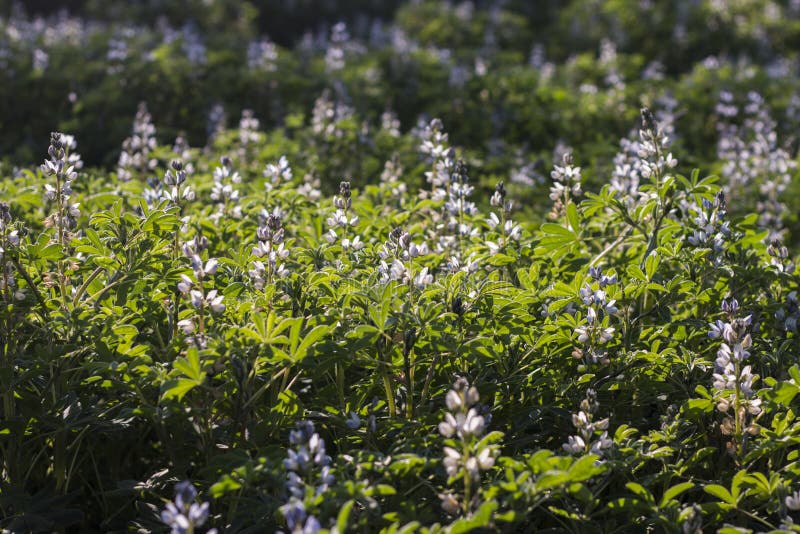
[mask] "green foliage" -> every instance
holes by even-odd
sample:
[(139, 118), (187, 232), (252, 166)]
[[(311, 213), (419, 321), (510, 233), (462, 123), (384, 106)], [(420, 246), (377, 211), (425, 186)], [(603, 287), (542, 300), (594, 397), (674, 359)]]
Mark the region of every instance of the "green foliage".
[[(44, 167), (0, 168), (0, 529), (16, 532), (165, 530), (161, 513), (179, 481), (190, 479), (211, 511), (204, 527), (224, 532), (313, 531), (314, 521), (329, 532), (792, 532), (800, 515), (800, 382), (795, 215), (785, 208), (796, 196), (794, 148), (778, 141), (798, 120), (786, 113), (797, 80), (774, 76), (762, 53), (769, 43), (791, 58), (798, 27), (753, 3), (682, 2), (683, 12), (655, 2), (508, 2), (499, 7), (425, 1), (402, 4), (392, 19), (415, 46), (379, 41), (363, 49), (352, 40), (341, 69), (326, 63), (324, 49), (282, 41), (272, 70), (245, 66), (246, 49), (263, 20), (255, 2), (188, 2), (207, 44), (204, 62), (193, 63), (183, 46), (191, 31), (167, 40), (153, 25), (126, 37), (129, 54), (118, 64), (105, 56), (119, 17), (150, 24), (153, 13), (143, 5), (118, 5), (80, 39), (49, 47), (44, 34), (9, 42), (8, 69), (0, 69), (0, 97), (20, 104), (1, 113), (0, 151), (11, 161), (36, 161), (48, 129), (63, 127), (88, 149), (90, 166), (74, 169), (75, 146), (54, 133)], [(113, 166), (139, 100), (146, 100), (159, 136), (139, 160)], [(263, 128), (205, 130), (207, 110), (217, 101), (253, 109)], [(641, 102), (659, 108), (670, 93), (678, 102), (669, 126), (646, 109), (635, 119)], [(753, 63), (703, 60), (723, 38), (730, 54), (754, 54)], [(543, 63), (526, 64), (533, 40), (545, 39)], [(303, 28), (307, 17), (283, 2), (272, 5)], [(33, 68), (31, 53), (39, 46), (50, 52), (48, 68)], [(662, 79), (639, 75), (656, 58), (666, 66)], [(757, 109), (730, 120), (716, 105)], [(409, 128), (423, 112), (445, 120)], [(176, 25), (184, 14), (172, 3), (163, 14)], [(678, 28), (686, 28), (679, 47), (663, 47)], [(105, 3), (87, 2), (84, 13), (98, 18)], [(164, 144), (185, 130), (189, 146)], [(612, 52), (604, 39), (624, 28)], [(8, 35), (19, 17), (0, 20)], [(617, 140), (632, 128), (616, 161)], [(91, 59), (75, 67), (78, 47)], [(796, 8), (778, 2), (779, 15)], [(573, 145), (564, 158), (560, 140)]]

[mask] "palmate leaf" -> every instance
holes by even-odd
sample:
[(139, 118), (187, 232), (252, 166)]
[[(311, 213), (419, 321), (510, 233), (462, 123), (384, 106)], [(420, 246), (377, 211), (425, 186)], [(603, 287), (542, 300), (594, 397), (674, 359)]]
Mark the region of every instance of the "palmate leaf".
[(173, 399), (180, 401), (186, 394), (200, 384), (195, 380), (184, 378), (180, 378), (168, 381), (167, 381), (162, 389), (162, 398), (166, 400)]
[(186, 358), (177, 358), (173, 364), (174, 368), (188, 378), (197, 382), (203, 382), (204, 374), (201, 368), (199, 353), (195, 347), (188, 350)]
[(471, 517), (459, 519), (451, 523), (449, 530), (450, 534), (461, 534), (469, 532), (489, 526), (493, 513), (498, 509), (498, 503), (492, 500), (482, 503), (480, 507), (475, 511)]
[(317, 325), (304, 335), (301, 341), (297, 345), (293, 345), (291, 355), (292, 363), (299, 363), (307, 357), (313, 345), (316, 343), (330, 331), (330, 327), (326, 325)]
[(720, 499), (724, 503), (731, 506), (737, 506), (737, 499), (731, 494), (727, 488), (718, 484), (708, 484), (703, 488), (706, 493)]
[(579, 243), (580, 238), (575, 231), (555, 223), (544, 223), (540, 228), (542, 236), (535, 250), (535, 254), (544, 254), (549, 255), (557, 259), (564, 257), (575, 249)]
[(165, 382), (162, 388), (162, 398), (167, 399), (174, 399), (180, 401), (191, 390), (203, 384), (206, 375), (202, 368), (199, 351), (193, 347), (188, 350), (185, 358), (177, 358), (173, 364), (173, 369), (172, 378)]

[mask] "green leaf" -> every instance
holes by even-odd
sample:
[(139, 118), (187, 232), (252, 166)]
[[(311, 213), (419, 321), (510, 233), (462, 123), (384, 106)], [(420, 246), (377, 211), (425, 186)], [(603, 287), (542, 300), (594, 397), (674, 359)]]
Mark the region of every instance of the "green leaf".
[(580, 234), (580, 219), (577, 207), (574, 203), (570, 201), (567, 205), (566, 210), (567, 219), (571, 228), (575, 234)]
[(169, 381), (164, 385), (168, 387), (163, 394), (163, 399), (176, 399), (179, 401), (192, 389), (198, 385), (196, 381), (184, 378), (181, 378)]
[(318, 341), (318, 340), (329, 332), (329, 327), (325, 325), (318, 325), (305, 335), (301, 343), (293, 351), (292, 358), (293, 362), (297, 363), (301, 361), (306, 357), (311, 346)]
[(736, 507), (737, 502), (735, 498), (731, 494), (728, 489), (720, 485), (716, 484), (707, 484), (704, 488), (705, 492), (721, 500), (725, 503)]
[(645, 274), (639, 266), (634, 264), (627, 267), (627, 273), (629, 278), (640, 281), (645, 282), (648, 280)]
[(389, 485), (385, 484), (377, 484), (375, 487), (376, 493), (383, 496), (394, 495), (397, 493), (395, 488)]
[(741, 527), (737, 527), (726, 525), (717, 530), (717, 534), (752, 534), (752, 530)]
[(690, 482), (684, 482), (671, 487), (665, 491), (660, 502), (659, 507), (662, 508), (666, 506), (669, 502), (677, 497), (683, 493), (695, 487), (694, 483)]
[(709, 399), (690, 399), (684, 404), (683, 411), (688, 415), (697, 417), (713, 411), (714, 407), (714, 402)]
[(492, 515), (498, 506), (497, 502), (492, 500), (483, 503), (475, 513), (470, 517), (457, 520), (450, 525), (449, 534), (460, 534), (470, 532), (490, 525)]
[(202, 370), (198, 350), (195, 348), (191, 348), (187, 353), (187, 358), (177, 358), (173, 364), (174, 368), (190, 379), (194, 381), (199, 385), (204, 380), (205, 374)]
[(776, 384), (768, 395), (769, 399), (777, 404), (784, 406), (789, 406), (797, 394), (800, 393), (800, 387), (790, 382), (783, 381)]
[(578, 459), (569, 469), (569, 474), (572, 481), (584, 481), (604, 471), (605, 467), (597, 464), (598, 456), (593, 454), (589, 454)]
[(648, 256), (645, 261), (645, 270), (648, 281), (653, 279), (654, 276), (657, 271), (661, 261), (660, 256), (655, 252), (651, 252)]
[(337, 529), (339, 533), (345, 533), (347, 526), (349, 517), (355, 501), (351, 499), (346, 502), (341, 508), (339, 513), (337, 517)]
[(705, 399), (711, 400), (712, 398), (711, 394), (708, 391), (703, 385), (699, 385), (695, 388), (695, 392), (700, 395)]
[(648, 504), (654, 504), (655, 500), (651, 492), (644, 487), (640, 484), (635, 482), (628, 482), (625, 486), (633, 493), (644, 499)]

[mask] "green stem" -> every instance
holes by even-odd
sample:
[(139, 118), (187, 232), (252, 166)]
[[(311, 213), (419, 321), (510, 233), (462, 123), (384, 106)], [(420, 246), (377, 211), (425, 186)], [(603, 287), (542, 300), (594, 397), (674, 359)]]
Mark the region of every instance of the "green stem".
[(434, 358), (428, 370), (421, 394), (419, 404), (421, 409), (425, 402), (428, 395), (430, 383), (432, 382), (434, 372), (438, 364), (439, 358), (439, 354), (437, 353)]
[(335, 365), (335, 377), (337, 388), (338, 395), (339, 399), (340, 408), (343, 412), (345, 410), (346, 404), (344, 389), (345, 384), (344, 377), (344, 370), (342, 365), (339, 361)]
[(102, 267), (97, 267), (84, 282), (77, 291), (72, 301), (72, 307), (75, 308), (78, 302), (83, 295), (87, 289), (89, 285), (98, 275), (106, 269)]
[[(465, 516), (468, 516), (470, 512), (472, 496), (472, 482), (470, 473), (468, 469), (464, 468), (463, 470), (464, 486), (464, 494), (463, 511)], [(464, 442), (463, 445), (462, 457), (465, 459), (469, 458), (470, 454), (470, 448), (468, 443)]]
[(742, 434), (742, 422), (740, 418), (741, 387), (739, 377), (740, 379), (740, 363), (734, 356), (734, 375), (736, 376), (735, 385), (734, 419), (735, 425), (734, 440), (735, 438), (735, 451), (737, 455), (737, 460), (741, 452)]
[[(396, 407), (394, 399), (394, 394), (388, 369), (390, 362), (384, 361), (382, 351), (378, 347), (378, 353), (379, 359), (378, 363), (385, 391), (390, 417), (394, 418), (396, 415)], [(392, 356), (386, 355), (390, 358)]]
[(411, 347), (404, 347), (403, 356), (404, 354), (404, 363), (406, 378), (406, 383), (408, 394), (408, 398), (406, 404), (406, 415), (409, 420), (413, 419), (414, 415), (414, 391), (413, 372), (411, 362)]
[(390, 379), (388, 375), (384, 370), (382, 373), (383, 382), (386, 394), (387, 401), (389, 409), (389, 414), (393, 419), (396, 415), (396, 407), (395, 403)]

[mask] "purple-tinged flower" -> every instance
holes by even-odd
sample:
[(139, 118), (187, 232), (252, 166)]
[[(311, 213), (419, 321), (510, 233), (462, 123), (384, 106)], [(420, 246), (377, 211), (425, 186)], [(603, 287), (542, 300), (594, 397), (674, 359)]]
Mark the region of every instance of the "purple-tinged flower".
[[(166, 504), (165, 510), (161, 511), (161, 520), (171, 528), (171, 534), (185, 534), (189, 532), (194, 532), (195, 527), (202, 526), (206, 521), (209, 515), (210, 505), (208, 502), (196, 503), (197, 491), (190, 481), (185, 481), (178, 483), (175, 487), (176, 494), (174, 501)], [(213, 533), (217, 532), (214, 528)]]

